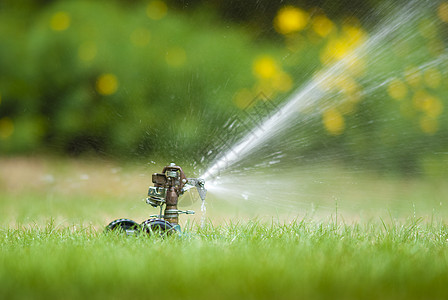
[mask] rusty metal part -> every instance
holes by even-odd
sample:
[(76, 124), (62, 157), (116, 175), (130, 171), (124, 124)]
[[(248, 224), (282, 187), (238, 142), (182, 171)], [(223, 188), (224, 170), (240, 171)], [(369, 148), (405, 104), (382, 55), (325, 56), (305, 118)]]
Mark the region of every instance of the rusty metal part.
[[(166, 184), (175, 188), (177, 194), (180, 195), (184, 186), (187, 181), (187, 179), (181, 167), (177, 166), (173, 163), (172, 163), (168, 166), (164, 167), (163, 171), (161, 172), (165, 174), (167, 180)], [(172, 175), (176, 174), (176, 176)]]
[[(154, 173), (152, 176), (152, 182), (154, 183), (154, 187), (150, 187), (148, 193), (148, 197), (146, 202), (154, 207), (160, 206), (161, 210), (163, 205), (166, 204), (163, 216), (164, 219), (174, 225), (178, 225), (178, 217), (179, 213), (187, 213), (187, 212), (179, 211), (177, 206), (179, 197), (181, 195), (187, 190), (192, 187), (196, 187), (202, 200), (205, 201), (206, 190), (204, 184), (204, 180), (202, 179), (191, 178), (187, 179), (183, 170), (181, 167), (171, 163), (171, 164), (163, 168), (162, 173)], [(188, 214), (192, 214), (189, 210)], [(162, 217), (161, 212), (159, 217)]]
[(162, 187), (166, 185), (166, 183), (167, 179), (165, 174), (161, 173), (154, 173), (152, 176), (152, 181), (155, 185), (157, 187)]
[(173, 224), (178, 224), (178, 215), (177, 210), (178, 198), (179, 196), (174, 186), (171, 186), (168, 191), (166, 197), (166, 206), (164, 214), (164, 219)]

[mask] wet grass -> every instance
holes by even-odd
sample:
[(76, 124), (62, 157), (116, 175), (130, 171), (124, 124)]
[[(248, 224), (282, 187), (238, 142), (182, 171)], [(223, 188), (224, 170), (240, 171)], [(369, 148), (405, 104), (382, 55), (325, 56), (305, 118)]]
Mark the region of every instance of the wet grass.
[[(141, 200), (145, 195), (151, 172), (158, 171), (161, 167), (129, 167), (116, 164), (85, 161), (14, 159), (0, 161), (0, 299), (101, 299), (105, 298), (224, 299), (234, 298), (257, 299), (287, 298), (302, 299), (446, 299), (448, 295), (448, 232), (445, 207), (446, 187), (422, 180), (404, 181), (367, 177), (357, 180), (357, 189), (341, 186), (340, 190), (352, 193), (338, 193), (333, 189), (326, 191), (321, 188), (319, 195), (338, 194), (338, 203), (327, 214), (299, 216), (300, 209), (291, 206), (291, 218), (283, 218), (275, 214), (248, 218), (243, 213), (237, 217), (231, 210), (244, 211), (245, 206), (241, 202), (231, 209), (209, 200), (206, 226), (200, 226), (200, 212), (195, 218), (182, 216), (183, 235), (170, 237), (164, 239), (146, 236), (128, 237), (103, 232), (104, 225), (116, 218), (127, 217), (141, 222), (154, 212)], [(392, 210), (380, 213), (378, 208), (364, 200), (362, 207), (374, 209), (375, 214), (364, 218), (358, 213), (357, 218), (347, 217), (349, 200), (376, 198), (381, 191), (392, 200), (399, 196), (407, 199), (409, 210)], [(332, 186), (355, 181), (333, 176)], [(414, 198), (391, 190), (394, 185)]]
[(448, 295), (448, 271), (447, 225), (422, 223), (415, 219), (404, 223), (336, 224), (332, 222), (315, 222), (311, 220), (301, 220), (286, 224), (253, 222), (231, 223), (214, 226), (210, 224), (202, 228), (193, 226), (186, 229), (183, 235), (163, 239), (145, 236), (129, 237), (113, 234), (107, 234), (90, 227), (57, 227), (50, 221), (46, 227), (32, 226), (0, 229), (0, 299), (101, 299), (105, 298), (224, 299), (235, 297), (249, 299), (270, 299), (278, 297), (300, 299), (445, 299)]

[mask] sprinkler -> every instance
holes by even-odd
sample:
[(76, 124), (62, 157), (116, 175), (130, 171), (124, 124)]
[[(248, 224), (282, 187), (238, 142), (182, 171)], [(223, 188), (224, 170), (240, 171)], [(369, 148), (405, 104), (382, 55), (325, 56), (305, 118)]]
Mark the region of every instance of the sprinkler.
[(155, 185), (149, 187), (146, 203), (155, 208), (160, 208), (159, 214), (155, 215), (151, 215), (149, 219), (140, 224), (132, 220), (123, 218), (115, 220), (108, 224), (105, 230), (117, 230), (125, 232), (128, 235), (137, 234), (142, 231), (149, 234), (158, 233), (159, 235), (170, 234), (174, 232), (181, 232), (180, 225), (178, 224), (179, 214), (194, 214), (195, 212), (191, 210), (179, 210), (177, 206), (179, 198), (185, 192), (191, 188), (196, 187), (202, 201), (205, 201), (206, 192), (204, 179), (198, 178), (187, 178), (181, 167), (173, 163), (164, 167), (161, 173), (154, 173), (152, 176), (152, 183)]

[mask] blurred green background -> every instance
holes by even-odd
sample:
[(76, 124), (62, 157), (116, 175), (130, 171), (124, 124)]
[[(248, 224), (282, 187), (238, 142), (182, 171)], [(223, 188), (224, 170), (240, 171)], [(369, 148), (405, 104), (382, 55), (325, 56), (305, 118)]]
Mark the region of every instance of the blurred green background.
[[(143, 1), (71, 1), (3, 0), (0, 4), (0, 155), (39, 154), (76, 155), (98, 155), (120, 159), (140, 159), (149, 160), (153, 157), (177, 157), (181, 160), (202, 158), (208, 155), (203, 145), (217, 145), (211, 141), (226, 130), (226, 122), (242, 110), (261, 93), (277, 104), (286, 101), (292, 92), (306, 82), (319, 79), (319, 70), (341, 59), (368, 39), (378, 22), (387, 11), (379, 9), (384, 1)], [(322, 155), (316, 148), (338, 152), (340, 157), (368, 168), (386, 169), (403, 174), (448, 175), (448, 122), (446, 116), (448, 78), (445, 58), (434, 64), (424, 64), (444, 57), (447, 37), (448, 2), (440, 1), (423, 9), (411, 23), (396, 29), (397, 36), (405, 37), (381, 45), (382, 57), (375, 57), (375, 53), (353, 58), (355, 62), (342, 74), (326, 83), (324, 88), (337, 95), (335, 105), (325, 108), (306, 129), (308, 156)], [(384, 79), (381, 74), (393, 74)]]

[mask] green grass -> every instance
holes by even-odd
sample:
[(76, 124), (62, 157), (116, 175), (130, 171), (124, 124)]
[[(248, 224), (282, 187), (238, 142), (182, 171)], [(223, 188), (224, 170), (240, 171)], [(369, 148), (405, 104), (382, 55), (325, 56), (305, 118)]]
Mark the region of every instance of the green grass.
[(330, 222), (317, 223), (311, 220), (302, 220), (286, 224), (249, 222), (224, 224), (219, 226), (189, 227), (181, 237), (158, 238), (142, 236), (136, 237), (126, 237), (113, 234), (105, 234), (92, 228), (58, 227), (50, 222), (46, 227), (32, 226), (0, 229), (0, 299), (30, 299), (130, 298), (221, 299), (237, 298), (254, 299), (290, 298), (297, 299), (445, 299), (448, 295), (448, 273), (447, 226), (440, 224), (424, 224), (414, 220), (404, 223), (394, 224), (370, 223), (362, 225), (337, 224)]
[[(228, 199), (228, 203), (209, 194), (205, 227), (200, 226), (201, 213), (194, 216), (180, 216), (184, 235), (164, 239), (144, 236), (128, 237), (102, 233), (104, 226), (115, 218), (127, 217), (140, 222), (156, 211), (143, 203), (151, 172), (160, 171), (160, 166), (135, 166), (93, 161), (34, 158), (0, 159), (0, 299), (103, 299), (107, 298), (222, 299), (236, 298), (255, 299), (265, 298), (322, 299), (446, 299), (448, 294), (448, 228), (446, 221), (446, 184), (419, 179), (382, 178), (358, 173), (353, 175), (341, 169), (318, 168), (293, 175), (300, 184), (289, 200), (306, 202), (321, 198), (321, 207), (314, 214), (304, 205), (289, 205), (289, 215), (280, 215), (271, 210), (253, 212), (258, 204)], [(194, 203), (192, 208), (198, 211), (199, 203)]]

